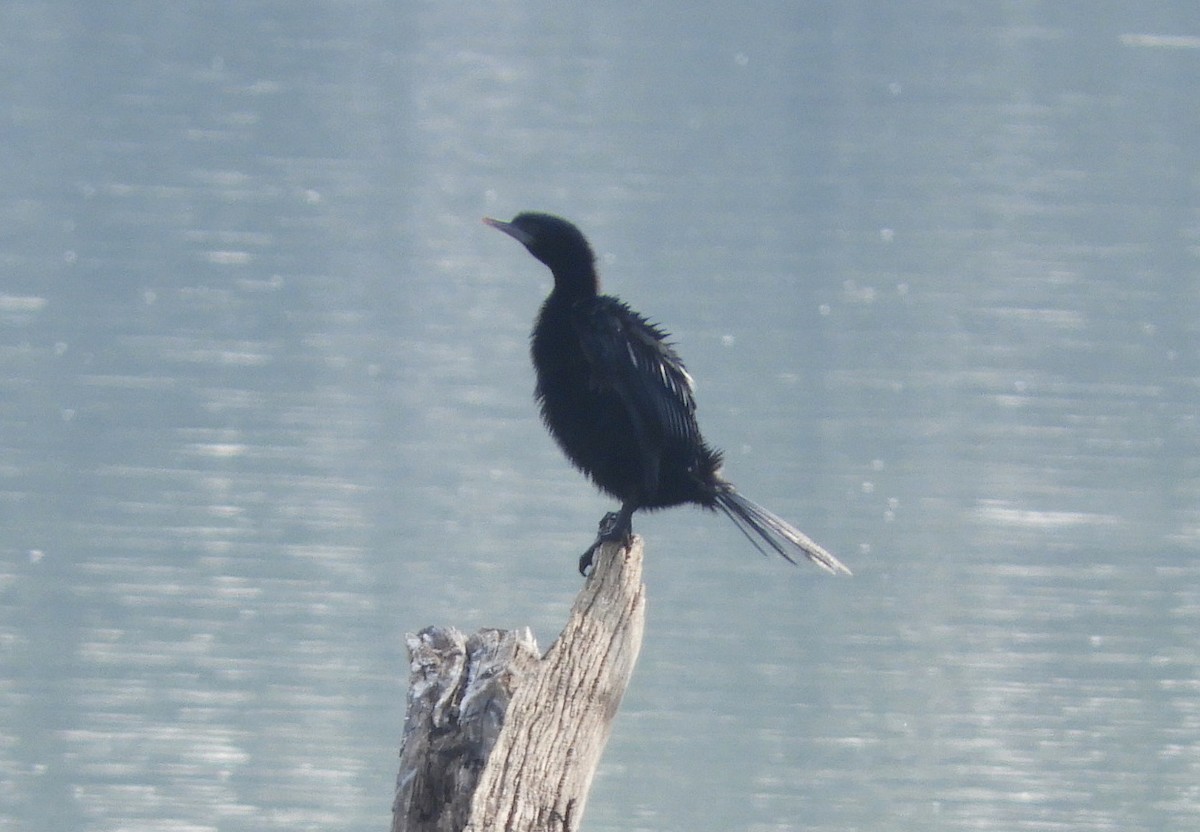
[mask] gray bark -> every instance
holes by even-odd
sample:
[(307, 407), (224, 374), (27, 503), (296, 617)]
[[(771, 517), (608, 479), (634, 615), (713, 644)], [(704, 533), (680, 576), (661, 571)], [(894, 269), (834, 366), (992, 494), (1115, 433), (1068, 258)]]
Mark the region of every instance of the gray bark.
[(530, 631), (481, 630), (468, 638), (453, 628), (428, 628), (408, 638), (411, 673), (392, 828), (394, 832), (540, 832), (545, 829), (567, 832), (578, 829), (595, 771), (640, 650), (644, 621), (645, 589), (641, 579), (643, 544), (637, 537), (629, 550), (606, 543), (596, 555), (594, 570), (577, 597), (564, 630), (540, 660)]

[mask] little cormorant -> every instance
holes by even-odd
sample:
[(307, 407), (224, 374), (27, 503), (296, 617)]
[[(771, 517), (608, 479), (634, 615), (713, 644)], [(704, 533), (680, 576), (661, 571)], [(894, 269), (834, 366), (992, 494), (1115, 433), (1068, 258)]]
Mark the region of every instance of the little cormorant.
[(507, 222), (485, 217), (484, 222), (516, 239), (552, 271), (555, 286), (543, 304), (532, 334), (531, 354), (537, 377), (536, 395), (544, 422), (568, 458), (598, 486), (621, 502), (621, 510), (605, 517), (597, 543), (580, 559), (580, 571), (586, 574), (597, 544), (605, 540), (627, 541), (632, 534), (632, 514), (639, 509), (655, 509), (690, 503), (726, 514), (761, 552), (764, 545), (793, 563), (802, 555), (830, 573), (851, 573), (838, 559), (777, 515), (741, 495), (721, 473), (722, 453), (706, 445), (696, 422), (692, 380), (664, 332), (616, 298), (600, 294), (594, 254), (584, 235), (569, 221), (549, 214), (524, 212)]

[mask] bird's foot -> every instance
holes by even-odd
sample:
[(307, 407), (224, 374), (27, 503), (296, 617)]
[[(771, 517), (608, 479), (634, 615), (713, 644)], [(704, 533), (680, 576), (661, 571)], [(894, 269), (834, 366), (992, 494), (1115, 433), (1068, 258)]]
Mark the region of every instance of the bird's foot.
[(632, 543), (632, 531), (630, 517), (621, 512), (609, 512), (599, 522), (597, 539), (579, 559), (579, 573), (585, 577), (590, 574), (595, 553), (605, 542), (620, 542), (627, 549)]
[(627, 546), (629, 545), (632, 537), (632, 530), (629, 517), (622, 512), (609, 512), (599, 521), (597, 542), (621, 542)]

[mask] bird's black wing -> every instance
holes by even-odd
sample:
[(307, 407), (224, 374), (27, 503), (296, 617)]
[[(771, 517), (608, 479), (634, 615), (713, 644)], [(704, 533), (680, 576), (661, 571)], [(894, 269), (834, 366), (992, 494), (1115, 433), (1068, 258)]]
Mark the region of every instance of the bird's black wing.
[(672, 440), (699, 441), (700, 437), (695, 418), (693, 383), (681, 360), (667, 341), (667, 334), (614, 297), (601, 296), (578, 303), (573, 318), (582, 348), (592, 374), (592, 383), (600, 389), (614, 391), (625, 405), (642, 449), (656, 459), (666, 442)]

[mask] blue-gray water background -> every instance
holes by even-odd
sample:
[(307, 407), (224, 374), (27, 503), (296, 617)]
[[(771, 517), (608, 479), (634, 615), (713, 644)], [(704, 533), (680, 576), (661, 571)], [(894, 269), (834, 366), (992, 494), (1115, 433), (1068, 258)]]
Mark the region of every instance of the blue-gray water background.
[(383, 830), (388, 823), (407, 668), (402, 636), (425, 625), (530, 626), (548, 646), (580, 584), (573, 564), (609, 503), (567, 466), (536, 420), (525, 339), (549, 275), (516, 244), (478, 221), (535, 207), (575, 218), (595, 242), (608, 288), (669, 328), (699, 383), (700, 419), (735, 482), (837, 552), (857, 573), (845, 581), (759, 557), (721, 518), (686, 509), (637, 519), (647, 543), (649, 615), (645, 648), (590, 799), (588, 830), (1159, 830), (1200, 826), (1200, 8), (1191, 3), (1004, 2), (611, 4), (352, 2), (13, 2), (0, 17), (0, 830)]

